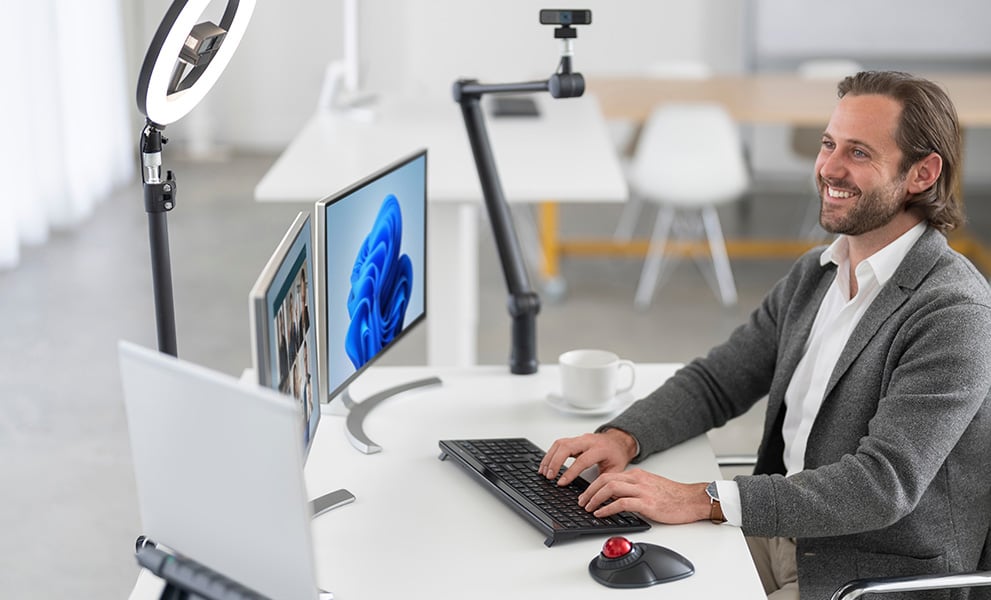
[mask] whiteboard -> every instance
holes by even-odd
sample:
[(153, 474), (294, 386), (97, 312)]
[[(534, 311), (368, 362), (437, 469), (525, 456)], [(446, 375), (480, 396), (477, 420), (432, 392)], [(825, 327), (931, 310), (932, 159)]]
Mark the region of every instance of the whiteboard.
[(945, 0), (935, 3), (930, 0), (831, 0), (823, 2), (804, 0), (753, 0), (753, 39), (756, 58), (760, 60), (794, 57), (904, 58), (923, 59), (971, 59), (991, 56), (991, 3), (987, 0)]

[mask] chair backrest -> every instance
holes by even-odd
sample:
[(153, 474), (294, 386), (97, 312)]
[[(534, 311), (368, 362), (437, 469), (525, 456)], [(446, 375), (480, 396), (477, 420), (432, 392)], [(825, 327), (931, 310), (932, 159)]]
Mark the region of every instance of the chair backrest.
[(811, 79), (834, 79), (838, 80), (849, 75), (855, 74), (863, 69), (862, 65), (856, 61), (845, 59), (812, 59), (800, 63), (797, 68), (797, 72), (800, 77)]
[(645, 124), (630, 170), (630, 183), (635, 192), (650, 200), (685, 205), (699, 205), (729, 202), (741, 196), (750, 184), (738, 127), (726, 110), (719, 103), (664, 103), (654, 109)]
[[(706, 62), (688, 59), (667, 59), (654, 62), (642, 70), (634, 73), (638, 76), (648, 78), (694, 80), (703, 80), (712, 77), (712, 69)], [(632, 119), (625, 119), (609, 118), (606, 123), (613, 146), (624, 159), (633, 153), (638, 142), (639, 124)]]

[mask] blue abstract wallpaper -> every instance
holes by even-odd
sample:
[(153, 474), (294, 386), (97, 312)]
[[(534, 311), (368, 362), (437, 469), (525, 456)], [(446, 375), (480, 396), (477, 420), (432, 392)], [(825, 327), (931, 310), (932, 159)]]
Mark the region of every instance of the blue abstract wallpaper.
[(383, 201), (375, 221), (358, 252), (351, 275), (351, 286), (347, 302), (348, 313), (351, 319), (345, 342), (345, 350), (355, 368), (359, 368), (396, 337), (402, 328), (413, 282), (412, 264), (408, 255), (400, 253), (402, 237), (402, 213), (396, 195), (390, 194)]
[(326, 328), (328, 389), (332, 390), (343, 383), (425, 312), (426, 203), (425, 196), (426, 158), (422, 157), (405, 164), (325, 206), (325, 262)]

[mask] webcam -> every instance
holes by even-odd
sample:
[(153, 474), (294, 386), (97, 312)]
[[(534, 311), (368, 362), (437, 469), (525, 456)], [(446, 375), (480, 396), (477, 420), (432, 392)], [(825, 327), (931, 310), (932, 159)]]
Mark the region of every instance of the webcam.
[(539, 14), (540, 24), (549, 25), (569, 26), (572, 25), (586, 25), (591, 24), (592, 20), (591, 10), (582, 10), (542, 9)]

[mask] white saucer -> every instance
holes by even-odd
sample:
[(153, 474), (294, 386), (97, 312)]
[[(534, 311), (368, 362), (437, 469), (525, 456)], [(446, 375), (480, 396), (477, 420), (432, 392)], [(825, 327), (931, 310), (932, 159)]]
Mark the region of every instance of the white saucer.
[(628, 392), (621, 392), (615, 396), (605, 404), (601, 406), (592, 408), (584, 408), (576, 407), (570, 404), (558, 393), (548, 393), (546, 400), (550, 406), (566, 414), (584, 416), (598, 416), (610, 414), (616, 412), (630, 404), (634, 398), (632, 393)]

